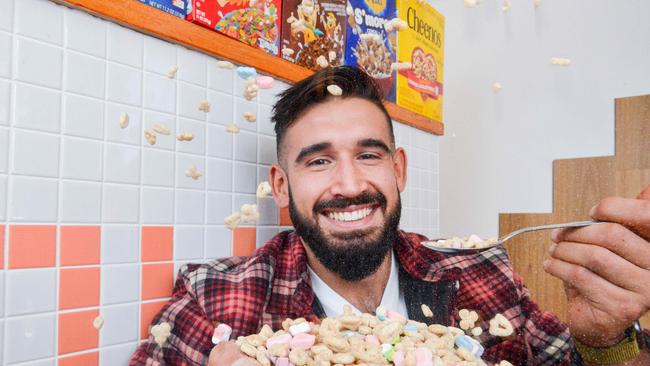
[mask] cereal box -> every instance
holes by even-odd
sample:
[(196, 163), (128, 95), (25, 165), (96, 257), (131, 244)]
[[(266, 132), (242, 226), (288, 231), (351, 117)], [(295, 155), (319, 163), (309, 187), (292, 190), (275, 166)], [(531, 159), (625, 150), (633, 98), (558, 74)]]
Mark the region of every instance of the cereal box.
[(344, 58), (346, 0), (284, 0), (282, 15), (282, 30), (281, 55), (285, 59), (313, 70), (318, 70), (325, 67), (343, 65)]
[(139, 1), (148, 5), (155, 8), (171, 14), (177, 17), (185, 18), (186, 14), (186, 0), (139, 0)]
[(260, 48), (273, 55), (278, 55), (280, 37), (280, 18), (281, 0), (188, 0), (190, 8), (186, 19), (227, 35), (249, 45)]
[(398, 0), (397, 11), (399, 18), (407, 22), (408, 28), (398, 33), (398, 61), (409, 66), (401, 68), (397, 71), (397, 88), (396, 103), (400, 106), (436, 121), (442, 123), (444, 51), (444, 17), (427, 3), (420, 4), (415, 0)]
[(374, 78), (383, 90), (385, 99), (395, 102), (395, 81), (391, 72), (391, 64), (395, 62), (397, 53), (395, 31), (388, 32), (385, 27), (386, 23), (395, 17), (395, 0), (348, 0), (346, 11), (348, 13), (346, 25), (346, 38), (345, 65), (356, 65), (363, 69)]

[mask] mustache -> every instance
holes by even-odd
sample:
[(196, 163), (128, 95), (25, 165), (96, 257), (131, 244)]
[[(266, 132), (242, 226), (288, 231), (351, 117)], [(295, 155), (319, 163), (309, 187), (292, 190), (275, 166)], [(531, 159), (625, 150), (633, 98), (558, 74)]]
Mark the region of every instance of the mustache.
[(374, 193), (362, 193), (361, 195), (351, 198), (335, 198), (335, 199), (319, 201), (314, 207), (313, 211), (317, 213), (327, 209), (338, 209), (345, 208), (352, 205), (357, 205), (372, 204), (379, 203), (383, 211), (385, 211), (387, 204), (386, 197), (382, 194), (378, 192)]

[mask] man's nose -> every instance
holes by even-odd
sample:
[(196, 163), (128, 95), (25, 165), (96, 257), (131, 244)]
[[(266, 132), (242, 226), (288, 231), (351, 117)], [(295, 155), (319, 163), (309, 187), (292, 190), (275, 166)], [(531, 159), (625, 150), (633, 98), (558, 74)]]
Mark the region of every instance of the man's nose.
[(331, 191), (332, 195), (336, 196), (355, 197), (368, 190), (368, 184), (365, 176), (361, 170), (356, 167), (354, 163), (349, 161), (340, 161), (333, 173)]

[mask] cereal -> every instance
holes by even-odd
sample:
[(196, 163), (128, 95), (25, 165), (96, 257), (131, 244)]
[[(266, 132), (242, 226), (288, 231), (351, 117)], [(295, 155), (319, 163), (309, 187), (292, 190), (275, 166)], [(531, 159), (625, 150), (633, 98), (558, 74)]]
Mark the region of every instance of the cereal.
[(405, 21), (399, 18), (394, 18), (384, 23), (384, 28), (387, 32), (391, 32), (395, 30), (400, 31), (406, 30), (408, 27), (408, 23)]
[(514, 366), (509, 361), (503, 360), (502, 361), (495, 365), (496, 366)]
[(236, 124), (232, 123), (227, 126), (226, 127), (226, 132), (235, 134), (240, 132), (240, 129)]
[(207, 113), (210, 112), (210, 103), (206, 100), (202, 100), (199, 104), (198, 109), (203, 112)]
[(343, 91), (342, 90), (338, 85), (332, 84), (327, 86), (327, 90), (331, 95), (336, 96), (341, 96)]
[(243, 115), (244, 119), (249, 122), (252, 123), (256, 122), (256, 115), (251, 112), (244, 112)]
[(272, 194), (272, 188), (268, 182), (266, 181), (262, 181), (258, 186), (256, 192), (256, 197), (261, 198), (269, 196)]
[(259, 88), (264, 89), (270, 89), (272, 88), (274, 83), (274, 79), (272, 77), (268, 76), (258, 76), (256, 79), (256, 83)]
[(255, 77), (249, 77), (246, 81), (246, 87), (244, 91), (244, 98), (249, 101), (255, 98), (257, 95), (259, 87), (257, 86)]
[(223, 61), (217, 61), (217, 67), (225, 69), (232, 69), (236, 66), (234, 64), (228, 61), (225, 61), (221, 60)]
[(155, 145), (157, 139), (155, 134), (153, 130), (147, 129), (145, 129), (144, 132), (144, 136), (147, 141), (150, 145)]
[(190, 132), (184, 132), (177, 134), (177, 136), (176, 137), (178, 141), (192, 141), (194, 137), (194, 135)]
[(567, 66), (571, 64), (571, 60), (567, 58), (562, 58), (554, 57), (552, 58), (551, 59), (551, 64), (561, 66)]
[(493, 246), (497, 244), (498, 242), (496, 238), (489, 239), (487, 240), (483, 240), (476, 235), (472, 235), (468, 238), (464, 238), (454, 237), (450, 239), (443, 239), (435, 241), (428, 241), (423, 244), (428, 247), (437, 248), (435, 247), (444, 248), (467, 249), (479, 249)]
[(242, 222), (249, 223), (255, 223), (259, 218), (259, 213), (256, 204), (243, 204), (241, 207), (241, 218)]
[(321, 68), (325, 68), (329, 66), (329, 62), (328, 61), (325, 57), (324, 55), (320, 55), (316, 60), (316, 62)]
[(514, 330), (512, 325), (508, 319), (501, 314), (497, 313), (494, 318), (489, 321), (490, 326), (489, 329), (489, 333), (492, 335), (502, 337), (508, 337), (513, 334)]
[(396, 62), (391, 64), (390, 69), (391, 73), (394, 71), (408, 70), (412, 69), (412, 63), (410, 62)]
[(464, 5), (467, 7), (474, 7), (478, 5), (479, 1), (480, 0), (464, 0)]
[(241, 218), (241, 216), (239, 212), (235, 212), (224, 219), (225, 224), (229, 229), (233, 230), (239, 225)]
[(288, 57), (294, 54), (296, 52), (292, 49), (284, 47), (281, 51), (281, 53), (284, 57)]
[(479, 337), (483, 333), (483, 329), (480, 327), (475, 327), (471, 329), (470, 333), (475, 337)]
[(512, 6), (512, 4), (511, 0), (504, 0), (504, 3), (502, 8), (504, 12), (509, 12)]
[(155, 341), (161, 348), (163, 345), (171, 334), (171, 328), (170, 324), (166, 322), (161, 323), (151, 327), (150, 333), (154, 338)]
[(178, 66), (176, 65), (172, 65), (167, 71), (167, 77), (170, 79), (176, 78), (175, 77), (178, 70)]
[(123, 112), (120, 117), (119, 121), (119, 125), (121, 129), (128, 127), (130, 119), (128, 114), (125, 112)]
[(229, 340), (232, 332), (232, 328), (226, 324), (221, 323), (216, 327), (215, 327), (212, 338), (212, 343), (216, 345)]
[(202, 172), (197, 169), (196, 166), (192, 165), (185, 171), (185, 176), (192, 178), (193, 180), (197, 180), (203, 175)]
[(104, 319), (100, 316), (97, 316), (93, 321), (93, 327), (98, 330), (99, 330), (103, 327), (104, 323)]
[(157, 123), (151, 126), (151, 129), (155, 132), (162, 135), (170, 135), (171, 131), (167, 127)]
[[(534, 7), (536, 8), (540, 6), (541, 6), (542, 0), (533, 0)], [(507, 362), (506, 360), (505, 362)]]
[(242, 79), (246, 80), (250, 78), (254, 78), (257, 76), (257, 72), (255, 68), (251, 67), (247, 67), (241, 66), (237, 68), (237, 73)]

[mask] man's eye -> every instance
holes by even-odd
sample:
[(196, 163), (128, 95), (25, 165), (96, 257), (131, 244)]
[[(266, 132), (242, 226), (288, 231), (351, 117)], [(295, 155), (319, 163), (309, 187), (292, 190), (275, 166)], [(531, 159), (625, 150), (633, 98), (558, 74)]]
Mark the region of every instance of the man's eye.
[(329, 163), (330, 162), (326, 159), (320, 158), (319, 159), (315, 159), (309, 162), (308, 165), (311, 166), (324, 165)]
[(375, 155), (377, 154), (368, 153), (364, 153), (359, 156), (359, 158), (363, 160), (374, 159), (379, 159), (379, 156)]

